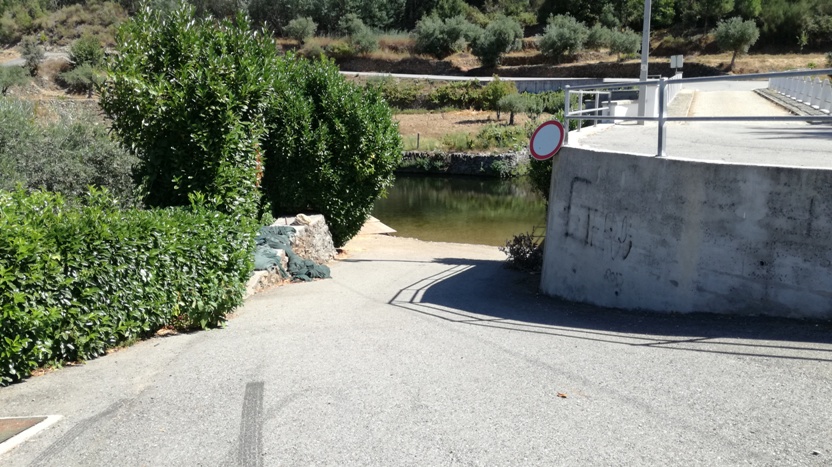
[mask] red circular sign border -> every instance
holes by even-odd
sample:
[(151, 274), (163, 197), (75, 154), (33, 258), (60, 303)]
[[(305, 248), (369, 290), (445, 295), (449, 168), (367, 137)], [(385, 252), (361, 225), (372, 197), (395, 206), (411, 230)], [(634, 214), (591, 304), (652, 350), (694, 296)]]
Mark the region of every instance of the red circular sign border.
[[(562, 148), (565, 132), (563, 125), (558, 120), (551, 120), (541, 124), (534, 132), (530, 140), (529, 147), (530, 153), (534, 159), (544, 161), (542, 160), (547, 160), (552, 157)], [(533, 148), (533, 142), (539, 131), (545, 126), (550, 125), (551, 123), (560, 129), (560, 139), (554, 150), (550, 153), (544, 155), (540, 155), (535, 152)]]

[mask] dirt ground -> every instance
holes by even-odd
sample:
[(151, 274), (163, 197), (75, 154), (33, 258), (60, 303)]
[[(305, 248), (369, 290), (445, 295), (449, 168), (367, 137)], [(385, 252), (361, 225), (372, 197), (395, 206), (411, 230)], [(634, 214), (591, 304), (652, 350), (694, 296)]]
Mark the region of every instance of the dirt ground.
[(2, 48), (0, 51), (0, 63), (20, 58), (20, 55), (16, 48)]
[[(826, 59), (823, 53), (792, 54), (764, 54), (742, 55), (737, 58), (733, 72), (737, 74), (775, 72), (798, 68), (824, 68), (826, 64)], [(702, 55), (691, 57), (690, 60), (710, 66), (721, 67), (729, 65), (732, 57), (730, 53)]]
[[(405, 136), (419, 134), (423, 137), (440, 139), (447, 134), (464, 132), (470, 134), (475, 134), (486, 125), (494, 123), (501, 123), (506, 124), (509, 116), (503, 112), (501, 120), (496, 120), (496, 113), (491, 111), (460, 110), (460, 111), (411, 114), (398, 114), (393, 117), (399, 122), (401, 134)], [(529, 120), (525, 115), (516, 115), (514, 124), (521, 125)]]

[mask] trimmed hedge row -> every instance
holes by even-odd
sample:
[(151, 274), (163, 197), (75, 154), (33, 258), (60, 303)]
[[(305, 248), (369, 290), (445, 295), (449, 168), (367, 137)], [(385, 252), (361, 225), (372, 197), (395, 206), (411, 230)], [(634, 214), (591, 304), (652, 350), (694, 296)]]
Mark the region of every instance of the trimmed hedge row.
[(102, 355), (107, 349), (149, 334), (166, 325), (204, 328), (220, 325), (226, 314), (242, 302), (246, 282), (253, 268), (251, 254), (256, 226), (250, 219), (232, 217), (200, 207), (144, 211), (119, 209), (115, 200), (105, 191), (92, 190), (80, 206), (71, 206), (58, 194), (43, 192), (28, 193), (19, 189), (13, 192), (0, 192), (0, 367), (0, 387), (24, 378), (34, 369), (45, 364), (89, 359)]

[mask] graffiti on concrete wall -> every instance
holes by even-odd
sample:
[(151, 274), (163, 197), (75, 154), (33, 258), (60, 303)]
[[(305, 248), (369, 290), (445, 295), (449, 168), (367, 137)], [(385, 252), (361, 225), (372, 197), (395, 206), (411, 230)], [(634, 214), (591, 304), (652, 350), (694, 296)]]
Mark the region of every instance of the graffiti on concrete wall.
[(592, 184), (589, 180), (579, 177), (574, 177), (571, 182), (569, 196), (565, 207), (566, 217), (565, 233), (566, 237), (583, 243), (586, 247), (599, 250), (609, 255), (611, 261), (626, 260), (629, 256), (633, 247), (631, 231), (632, 223), (627, 215), (618, 213), (607, 212), (579, 203), (575, 203), (573, 199), (588, 199), (581, 196), (575, 197), (576, 193)]

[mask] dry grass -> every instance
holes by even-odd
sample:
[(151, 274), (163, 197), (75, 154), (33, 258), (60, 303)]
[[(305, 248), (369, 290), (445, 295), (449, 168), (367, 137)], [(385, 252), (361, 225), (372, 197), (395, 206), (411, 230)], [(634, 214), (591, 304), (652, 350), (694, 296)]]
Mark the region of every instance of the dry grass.
[[(788, 54), (755, 54), (738, 56), (733, 72), (739, 74), (773, 72), (799, 68), (823, 68), (826, 62), (824, 54), (819, 53), (792, 53)], [(723, 53), (719, 54), (701, 55), (690, 58), (689, 61), (702, 63), (708, 65), (723, 68), (730, 64), (731, 58), (731, 53)]]
[[(501, 120), (496, 120), (496, 113), (490, 111), (461, 110), (448, 112), (430, 112), (418, 114), (398, 114), (393, 117), (399, 122), (400, 134), (407, 137), (419, 134), (423, 138), (440, 140), (448, 134), (462, 134), (475, 135), (486, 125), (496, 123), (507, 123), (508, 115), (504, 113)], [(522, 125), (530, 119), (524, 115), (515, 115), (515, 125)]]
[(379, 36), (379, 45), (380, 49), (396, 53), (402, 53), (407, 54), (413, 52), (415, 41), (409, 35), (403, 34), (390, 34)]
[(0, 63), (20, 58), (20, 52), (15, 48), (8, 48), (4, 49), (0, 49)]
[(377, 60), (396, 61), (400, 61), (407, 58), (415, 56), (408, 52), (403, 52), (380, 48), (377, 50), (365, 55), (366, 57)]

